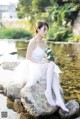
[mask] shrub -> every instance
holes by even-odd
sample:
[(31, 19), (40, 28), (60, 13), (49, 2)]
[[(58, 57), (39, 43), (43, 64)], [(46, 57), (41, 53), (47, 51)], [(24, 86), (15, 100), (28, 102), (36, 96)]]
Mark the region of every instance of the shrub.
[(10, 39), (14, 39), (27, 38), (31, 38), (32, 36), (32, 34), (24, 29), (18, 28), (0, 28), (0, 38), (3, 39), (5, 38)]
[(75, 42), (79, 42), (80, 40), (80, 36), (79, 35), (75, 35), (73, 34), (69, 39), (68, 37), (68, 41)]
[(47, 37), (47, 39), (55, 41), (67, 41), (68, 39), (67, 38), (69, 34), (70, 33), (69, 28), (62, 26), (57, 25), (59, 24), (55, 24), (51, 27), (50, 27)]
[(56, 21), (60, 26), (62, 23), (62, 26), (64, 21), (67, 23), (63, 25), (67, 25), (68, 22), (71, 22), (72, 25), (75, 18), (76, 18), (78, 13), (80, 9), (80, 5), (76, 4), (78, 5), (76, 5), (72, 3), (68, 4), (63, 5), (65, 6), (57, 6), (59, 5), (53, 6), (52, 11), (52, 15), (51, 15), (53, 20)]

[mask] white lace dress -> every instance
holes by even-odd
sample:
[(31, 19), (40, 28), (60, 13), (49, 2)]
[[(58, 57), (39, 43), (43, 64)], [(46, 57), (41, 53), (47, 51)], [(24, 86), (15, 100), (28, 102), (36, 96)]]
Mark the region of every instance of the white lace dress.
[[(29, 86), (33, 85), (37, 82), (42, 82), (46, 81), (47, 72), (48, 64), (50, 63), (43, 63), (45, 64), (37, 63), (33, 62), (27, 59), (26, 59), (23, 61), (16, 67), (14, 77), (13, 75), (13, 79), (20, 82), (21, 81), (22, 82), (26, 82), (27, 84), (27, 86)], [(43, 60), (41, 59), (45, 56), (45, 52), (38, 44), (35, 49), (34, 49), (32, 53), (32, 57), (37, 61)], [(54, 67), (55, 65), (54, 69), (53, 73), (54, 71), (57, 75), (56, 76), (58, 77), (55, 77), (58, 82), (59, 82), (59, 73), (61, 72), (58, 66), (54, 63)]]
[[(21, 62), (17, 67), (16, 67), (14, 71), (12, 71), (0, 69), (0, 79), (2, 79), (2, 82), (0, 80), (0, 83), (3, 83), (5, 85), (7, 85), (12, 82), (12, 83), (15, 82), (19, 83), (19, 84), (21, 83), (22, 85), (26, 83), (28, 87), (29, 86), (33, 85), (37, 82), (42, 82), (46, 81), (47, 72), (48, 64), (50, 63), (45, 63), (43, 64), (39, 63), (35, 63), (27, 59), (26, 59), (22, 61)], [(35, 49), (34, 49), (32, 53), (32, 57), (37, 61), (41, 60), (45, 55), (45, 51), (40, 47), (37, 45)], [(54, 69), (53, 73), (54, 72), (57, 74), (56, 77), (55, 77), (59, 84), (59, 73), (61, 72), (58, 66), (54, 63)]]

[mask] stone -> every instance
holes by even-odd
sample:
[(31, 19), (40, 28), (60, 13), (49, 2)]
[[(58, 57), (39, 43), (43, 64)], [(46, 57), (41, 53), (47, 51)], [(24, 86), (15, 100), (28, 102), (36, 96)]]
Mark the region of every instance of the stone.
[(0, 83), (0, 93), (4, 93), (4, 88)]
[(6, 102), (6, 106), (9, 108), (7, 109), (11, 109), (14, 110), (13, 105), (13, 101), (12, 101), (7, 97)]
[(6, 93), (8, 85), (12, 82), (12, 78), (11, 78), (14, 74), (14, 72), (10, 70), (4, 70), (4, 69), (0, 67), (0, 92), (5, 93)]
[(1, 63), (1, 67), (6, 70), (14, 70), (15, 69), (17, 65), (19, 65), (20, 62), (16, 61), (18, 62), (5, 62)]
[(79, 110), (79, 106), (78, 102), (74, 100), (70, 100), (67, 104), (66, 102), (66, 106), (69, 110), (69, 112), (68, 113), (63, 111), (62, 109), (59, 109), (59, 113), (60, 117), (66, 119), (64, 118), (69, 118), (76, 114)]
[(20, 99), (21, 97), (20, 92), (22, 88), (23, 88), (25, 84), (23, 83), (18, 83), (20, 82), (16, 83), (18, 82), (13, 82), (9, 84), (7, 88), (7, 97), (11, 99), (13, 101), (16, 99)]
[[(20, 94), (21, 92), (21, 101), (24, 107), (30, 115), (35, 116), (35, 117), (38, 116), (43, 115), (41, 116), (46, 115), (53, 114), (56, 110), (57, 112), (58, 107), (55, 106), (55, 107), (50, 106), (49, 103), (48, 103), (44, 93), (46, 88), (46, 87), (45, 83), (37, 83), (29, 87), (25, 86), (24, 87), (21, 91)], [(53, 91), (53, 98), (55, 101), (55, 96)]]
[(13, 104), (14, 110), (19, 113), (23, 112), (24, 110), (24, 108), (20, 100), (21, 99), (15, 99), (15, 100)]
[(78, 118), (74, 118), (76, 119), (80, 119), (80, 117), (76, 117)]
[(24, 113), (22, 112), (20, 116), (20, 119), (39, 119), (35, 117), (35, 118), (30, 115), (26, 113)]

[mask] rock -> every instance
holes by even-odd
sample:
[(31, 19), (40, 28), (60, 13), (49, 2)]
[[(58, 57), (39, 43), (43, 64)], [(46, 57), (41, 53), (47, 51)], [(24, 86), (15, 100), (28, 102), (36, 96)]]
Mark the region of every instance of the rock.
[(9, 109), (15, 110), (14, 109), (13, 105), (13, 101), (11, 101), (8, 97), (6, 100), (6, 105), (8, 108)]
[(68, 54), (67, 56), (71, 58), (71, 61), (76, 61), (77, 59), (77, 55), (75, 54)]
[(14, 51), (8, 54), (14, 55), (17, 54), (17, 53), (18, 52)]
[(22, 112), (20, 116), (20, 119), (38, 119), (40, 118), (33, 117), (30, 115), (26, 113), (24, 113)]
[(80, 119), (80, 117), (76, 118), (74, 119)]
[(14, 70), (15, 68), (20, 62), (3, 62), (1, 65), (2, 68), (8, 70)]
[(63, 119), (71, 117), (77, 113), (79, 109), (79, 104), (74, 100), (69, 101), (66, 105), (66, 106), (69, 110), (69, 113), (65, 112), (61, 109), (60, 108), (59, 113), (61, 117), (61, 118), (65, 118)]
[(40, 116), (41, 118), (39, 119), (60, 119), (60, 118), (57, 112), (54, 114), (42, 116)]
[(4, 88), (2, 84), (0, 84), (0, 93), (6, 95), (7, 94), (7, 90), (5, 86)]
[(11, 77), (13, 76), (13, 71), (7, 70), (5, 70), (0, 67), (0, 93), (5, 93), (6, 94), (7, 89), (6, 91), (7, 87), (11, 81)]
[(13, 104), (14, 110), (19, 113), (23, 112), (24, 110), (24, 108), (20, 100), (21, 99), (15, 99), (15, 100)]
[[(20, 92), (21, 87), (22, 89), (22, 84), (16, 83), (15, 83), (13, 79), (10, 78), (13, 77), (14, 73), (15, 72), (11, 70), (14, 70), (16, 66), (20, 63), (20, 61), (16, 61), (14, 62), (2, 62), (0, 65), (0, 79), (1, 77), (0, 82), (0, 93), (6, 93), (7, 89), (9, 91), (7, 93), (10, 98), (14, 93), (16, 93), (14, 96), (19, 97), (21, 96), (17, 95), (16, 94), (18, 93), (16, 92)], [(6, 80), (7, 79), (9, 80)]]
[(0, 83), (0, 93), (4, 93), (4, 88)]
[[(56, 110), (57, 112), (57, 107), (51, 107), (47, 101), (47, 100), (44, 94), (46, 87), (45, 83), (37, 83), (29, 87), (25, 86), (21, 91), (21, 101), (24, 107), (30, 115), (34, 116), (37, 117), (35, 116), (46, 115), (51, 114), (55, 112)], [(55, 96), (53, 91), (53, 97), (55, 101)]]
[(10, 84), (9, 84), (7, 88), (7, 97), (11, 99), (13, 101), (16, 99), (20, 99), (21, 98), (20, 93), (21, 89), (24, 87), (25, 83), (20, 83), (22, 82), (18, 83), (20, 82), (16, 83), (18, 82), (14, 82)]

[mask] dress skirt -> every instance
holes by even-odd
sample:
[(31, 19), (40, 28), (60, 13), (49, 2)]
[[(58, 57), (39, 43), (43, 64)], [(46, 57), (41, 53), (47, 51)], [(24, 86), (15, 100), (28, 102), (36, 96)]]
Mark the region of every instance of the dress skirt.
[[(42, 82), (40, 83), (45, 82), (46, 82), (47, 76), (47, 71), (49, 64), (50, 63), (45, 63), (43, 64), (39, 63), (35, 63), (27, 59), (26, 59), (22, 61), (21, 62), (16, 68), (15, 68), (13, 77), (13, 81), (25, 83), (26, 83), (28, 87), (29, 86), (33, 85), (37, 82)], [(57, 65), (53, 62), (54, 64), (54, 68), (53, 73), (55, 73), (56, 74), (54, 78), (57, 78), (55, 79), (59, 82), (58, 83), (60, 82), (59, 73), (61, 73), (61, 71)]]

